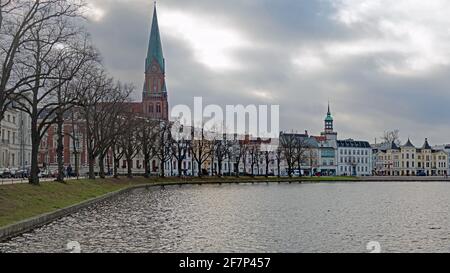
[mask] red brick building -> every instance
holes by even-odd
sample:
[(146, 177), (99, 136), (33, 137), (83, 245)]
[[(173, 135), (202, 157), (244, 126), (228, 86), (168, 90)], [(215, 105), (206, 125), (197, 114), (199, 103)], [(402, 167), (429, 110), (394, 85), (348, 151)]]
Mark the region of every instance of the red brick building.
[[(169, 120), (169, 109), (167, 89), (165, 77), (165, 60), (163, 54), (162, 45), (157, 16), (156, 6), (155, 5), (153, 16), (150, 36), (147, 54), (145, 61), (143, 94), (141, 102), (134, 102), (126, 104), (129, 109), (132, 113), (154, 119), (165, 120)], [(64, 162), (65, 166), (71, 165), (75, 166), (76, 158), (81, 169), (86, 168), (88, 164), (86, 140), (86, 135), (84, 127), (84, 121), (80, 119), (73, 121), (69, 116), (65, 122), (63, 130), (64, 136)], [(50, 167), (50, 169), (56, 169), (57, 161), (56, 149), (57, 145), (56, 130), (56, 125), (53, 125), (48, 131), (41, 143), (39, 157), (39, 163), (41, 167)], [(111, 156), (108, 156), (105, 165), (107, 169), (112, 166)]]

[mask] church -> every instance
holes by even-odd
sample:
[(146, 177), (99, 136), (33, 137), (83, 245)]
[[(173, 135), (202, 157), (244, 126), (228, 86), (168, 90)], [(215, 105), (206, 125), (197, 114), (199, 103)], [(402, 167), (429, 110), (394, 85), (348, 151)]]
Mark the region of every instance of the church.
[(147, 118), (168, 121), (169, 119), (169, 110), (168, 95), (165, 74), (165, 61), (163, 53), (162, 44), (158, 21), (156, 6), (155, 4), (153, 15), (150, 36), (148, 46), (147, 55), (145, 61), (144, 71), (145, 75), (143, 87), (142, 100), (141, 102), (130, 103), (130, 107), (133, 112), (141, 115)]

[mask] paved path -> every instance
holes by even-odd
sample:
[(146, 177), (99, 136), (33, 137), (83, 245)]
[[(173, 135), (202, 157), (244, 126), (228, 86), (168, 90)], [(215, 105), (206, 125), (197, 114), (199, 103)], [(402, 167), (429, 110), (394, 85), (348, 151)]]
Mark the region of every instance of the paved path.
[[(0, 177), (0, 186), (3, 185), (21, 184), (25, 184), (29, 183), (28, 179), (12, 179), (14, 178), (8, 179), (1, 179)], [(55, 181), (55, 178), (40, 178), (39, 182), (51, 182)], [(73, 178), (65, 178), (65, 180), (76, 180), (77, 178), (75, 177)], [(83, 179), (81, 176), (80, 179)]]

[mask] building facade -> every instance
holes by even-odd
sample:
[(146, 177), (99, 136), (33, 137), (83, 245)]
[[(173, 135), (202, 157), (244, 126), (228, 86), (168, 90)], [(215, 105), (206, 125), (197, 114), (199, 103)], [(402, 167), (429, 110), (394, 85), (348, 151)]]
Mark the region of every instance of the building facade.
[(430, 145), (427, 138), (421, 148), (416, 148), (412, 143), (410, 139), (403, 145), (399, 146), (392, 142), (386, 149), (379, 149), (376, 156), (377, 160), (375, 173), (378, 175), (391, 176), (444, 176), (448, 175), (448, 171), (449, 157), (448, 153), (444, 150), (433, 149)]
[(1, 121), (0, 126), (0, 171), (7, 169), (11, 171), (16, 170), (25, 170), (30, 167), (31, 161), (31, 121), (28, 115), (21, 111), (9, 107), (5, 114), (5, 118)]
[(356, 141), (352, 139), (342, 140), (337, 141), (337, 154), (338, 170), (337, 175), (342, 176), (368, 176), (372, 175), (372, 148), (368, 141)]

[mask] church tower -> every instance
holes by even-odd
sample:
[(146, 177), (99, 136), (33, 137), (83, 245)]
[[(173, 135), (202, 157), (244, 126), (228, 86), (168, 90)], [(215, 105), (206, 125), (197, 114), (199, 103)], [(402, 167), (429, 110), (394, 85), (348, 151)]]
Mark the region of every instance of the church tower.
[(169, 118), (169, 110), (167, 90), (165, 79), (165, 61), (164, 59), (156, 9), (156, 3), (154, 9), (147, 56), (145, 62), (145, 80), (143, 90), (143, 111), (146, 116), (153, 119), (168, 120)]
[(337, 134), (338, 133), (334, 132), (334, 120), (332, 116), (330, 108), (330, 104), (328, 104), (328, 110), (327, 115), (324, 121), (325, 123), (324, 132), (321, 133), (322, 136), (326, 136), (327, 140), (337, 140)]

